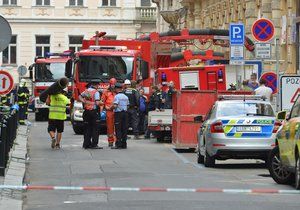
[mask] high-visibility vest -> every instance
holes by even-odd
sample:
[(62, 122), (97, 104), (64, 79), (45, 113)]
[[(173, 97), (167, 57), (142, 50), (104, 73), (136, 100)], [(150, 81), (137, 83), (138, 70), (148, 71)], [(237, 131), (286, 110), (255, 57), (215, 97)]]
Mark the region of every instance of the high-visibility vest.
[(114, 98), (116, 94), (116, 93), (110, 90), (108, 90), (104, 92), (102, 96), (102, 100), (104, 103), (104, 105), (107, 110), (111, 108), (113, 106)]
[(70, 102), (68, 98), (65, 95), (61, 94), (57, 94), (55, 95), (51, 95), (50, 98), (49, 116), (49, 119), (58, 120), (64, 120), (67, 118), (66, 113), (66, 107)]
[(96, 89), (90, 90), (86, 89), (84, 93), (86, 94), (84, 94), (85, 96), (85, 100), (89, 103), (84, 103), (84, 109), (87, 110), (94, 110), (95, 108), (95, 95), (97, 91)]

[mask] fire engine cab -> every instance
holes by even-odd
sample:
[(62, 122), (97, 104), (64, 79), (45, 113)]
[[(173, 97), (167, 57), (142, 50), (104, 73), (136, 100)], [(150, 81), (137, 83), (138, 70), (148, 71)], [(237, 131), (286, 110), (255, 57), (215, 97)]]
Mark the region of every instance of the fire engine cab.
[[(46, 53), (45, 57), (35, 57), (35, 63), (30, 66), (29, 69), (30, 73), (30, 77), (33, 83), (33, 92), (35, 99), (34, 98), (35, 118), (36, 121), (47, 120), (49, 111), (48, 106), (44, 103), (39, 100), (39, 94), (50, 86), (56, 81), (62, 77), (66, 77), (70, 78), (72, 74), (72, 51), (66, 51), (62, 53)], [(71, 88), (69, 85), (69, 91)]]

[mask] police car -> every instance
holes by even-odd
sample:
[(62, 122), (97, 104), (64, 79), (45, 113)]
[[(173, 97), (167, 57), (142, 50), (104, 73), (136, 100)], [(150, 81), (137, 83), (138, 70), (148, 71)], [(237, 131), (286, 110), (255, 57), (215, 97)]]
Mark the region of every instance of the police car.
[(270, 151), (274, 148), (275, 144), (274, 144), (277, 131), (281, 125), (280, 121), (276, 120), (274, 111), (270, 102), (263, 100), (261, 96), (241, 96), (234, 95), (230, 96), (222, 96), (212, 107), (198, 132), (198, 163), (203, 163), (207, 167), (213, 167), (215, 164), (215, 160), (238, 159), (261, 159), (266, 161)]

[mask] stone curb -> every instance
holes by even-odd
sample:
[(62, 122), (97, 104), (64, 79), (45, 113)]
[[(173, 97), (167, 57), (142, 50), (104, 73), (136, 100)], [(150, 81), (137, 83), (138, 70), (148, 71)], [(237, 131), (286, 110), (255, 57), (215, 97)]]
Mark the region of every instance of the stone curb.
[[(10, 154), (10, 158), (8, 163), (8, 167), (6, 175), (4, 178), (4, 185), (23, 185), (23, 181), (25, 174), (26, 164), (25, 166), (27, 155), (27, 145), (28, 135), (29, 131), (28, 126), (19, 126), (16, 139), (14, 145)], [(22, 210), (23, 199), (22, 196), (22, 190), (14, 190), (9, 189), (0, 191), (0, 210), (5, 210), (9, 209), (14, 210)]]

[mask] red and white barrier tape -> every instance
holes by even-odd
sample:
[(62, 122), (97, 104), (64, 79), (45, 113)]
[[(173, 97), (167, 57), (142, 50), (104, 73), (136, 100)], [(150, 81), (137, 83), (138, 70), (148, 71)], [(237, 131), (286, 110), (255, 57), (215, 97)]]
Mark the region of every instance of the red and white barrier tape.
[(209, 188), (157, 188), (143, 187), (139, 188), (115, 187), (91, 186), (82, 186), (84, 187), (76, 186), (58, 186), (36, 185), (26, 185), (22, 186), (4, 185), (0, 185), (0, 189), (23, 190), (57, 190), (80, 191), (103, 191), (107, 192), (112, 191), (141, 192), (183, 192), (206, 193), (217, 193), (236, 194), (234, 193), (243, 194), (300, 194), (300, 191), (296, 190), (289, 190), (267, 189), (262, 188), (260, 189), (231, 189)]

